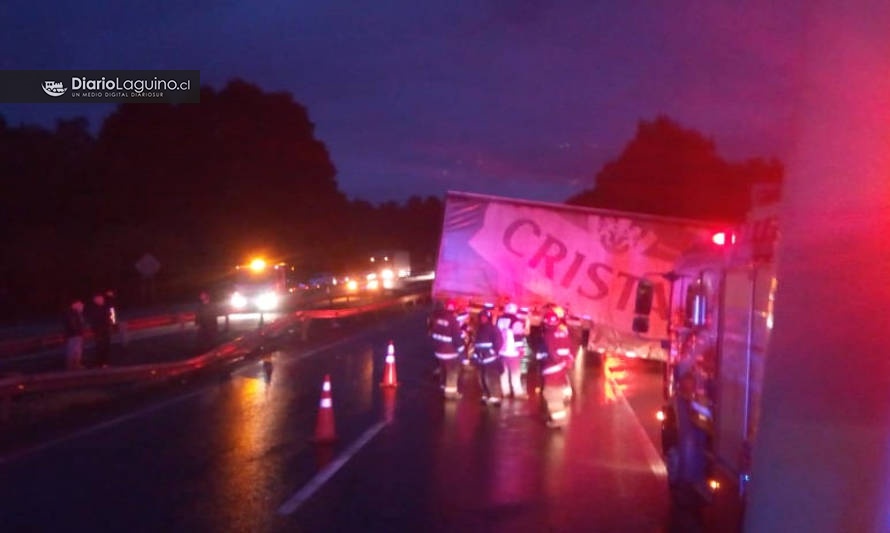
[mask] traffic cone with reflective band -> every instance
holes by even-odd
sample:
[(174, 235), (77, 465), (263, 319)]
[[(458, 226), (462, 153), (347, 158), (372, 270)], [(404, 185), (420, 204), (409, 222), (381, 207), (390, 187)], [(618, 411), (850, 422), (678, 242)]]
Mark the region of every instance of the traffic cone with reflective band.
[(383, 381), (381, 382), (381, 386), (386, 387), (395, 387), (398, 385), (395, 363), (394, 346), (392, 341), (389, 342), (385, 363)]
[(337, 440), (335, 429), (330, 377), (327, 373), (323, 384), (316, 426), (315, 434), (312, 440), (315, 443), (322, 444), (331, 443)]

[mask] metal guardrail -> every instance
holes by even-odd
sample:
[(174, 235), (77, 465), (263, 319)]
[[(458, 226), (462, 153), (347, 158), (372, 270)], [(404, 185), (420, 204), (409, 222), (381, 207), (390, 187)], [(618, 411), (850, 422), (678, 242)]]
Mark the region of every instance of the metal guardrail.
[[(0, 341), (0, 357), (14, 356), (61, 346), (64, 342), (64, 335), (60, 333), (19, 339), (11, 339)], [(119, 327), (121, 334), (170, 325), (184, 324), (194, 320), (194, 313), (176, 313), (156, 316), (137, 318), (120, 322)], [(85, 339), (92, 339), (92, 332), (87, 330), (84, 335)]]
[(416, 305), (420, 302), (428, 298), (428, 294), (424, 293), (416, 293), (356, 307), (333, 309), (315, 309), (298, 311), (292, 314), (298, 318), (319, 319), (326, 319), (341, 318), (359, 314), (381, 310), (398, 305)]
[(259, 349), (270, 339), (276, 338), (296, 325), (304, 325), (313, 319), (324, 319), (339, 318), (397, 307), (416, 305), (428, 299), (428, 293), (417, 293), (347, 309), (318, 309), (298, 311), (287, 314), (255, 331), (237, 338), (200, 355), (182, 361), (162, 363), (12, 376), (0, 379), (0, 419), (8, 418), (13, 398), (22, 395), (101, 386), (118, 385), (136, 381), (163, 380), (181, 376), (223, 363), (232, 363), (243, 359)]
[[(64, 335), (59, 331), (52, 334), (19, 338), (0, 340), (0, 358), (20, 355), (52, 348), (59, 347), (64, 343)], [(119, 327), (119, 333), (124, 337), (132, 332), (154, 328), (175, 325), (184, 325), (195, 322), (195, 312), (176, 312), (128, 319), (120, 322)], [(312, 305), (328, 301), (343, 300), (343, 297), (333, 298), (326, 296), (320, 297), (306, 303)], [(92, 332), (88, 329), (83, 337), (87, 340), (92, 339)], [(343, 314), (335, 316), (322, 316), (319, 318), (335, 318), (339, 316), (349, 316)], [(310, 314), (319, 310), (306, 310), (302, 313)], [(348, 303), (348, 297), (345, 301)]]

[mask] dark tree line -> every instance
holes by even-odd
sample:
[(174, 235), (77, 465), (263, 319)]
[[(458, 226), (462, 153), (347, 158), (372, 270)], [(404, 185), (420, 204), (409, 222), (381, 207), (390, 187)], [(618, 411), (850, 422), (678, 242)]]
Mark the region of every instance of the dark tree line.
[(187, 298), (221, 278), (233, 265), (255, 252), (295, 264), (301, 273), (345, 270), (376, 249), (408, 249), (416, 259), (431, 260), (437, 249), (443, 207), (439, 198), (412, 198), (404, 204), (388, 203), (378, 206), (346, 198), (336, 182), (336, 170), (323, 143), (317, 139), (306, 109), (286, 93), (269, 93), (238, 79), (218, 91), (204, 87), (199, 105), (120, 105), (103, 123), (96, 137), (90, 134), (86, 119), (59, 121), (54, 130), (30, 126), (10, 127), (0, 116), (0, 173), (5, 187), (0, 202), (7, 221), (0, 229), (6, 251), (0, 267), (0, 313), (8, 318), (57, 309), (70, 297), (109, 287), (117, 288), (124, 301), (138, 299), (141, 280), (133, 264), (147, 252), (162, 263), (154, 284), (158, 300)]
[[(5, 184), (0, 202), (6, 221), (0, 228), (5, 250), (0, 267), (0, 315), (6, 319), (60, 308), (70, 297), (109, 287), (119, 290), (124, 302), (138, 300), (143, 283), (133, 264), (147, 252), (162, 262), (154, 286), (157, 300), (183, 299), (220, 280), (234, 264), (257, 252), (295, 265), (305, 278), (319, 272), (345, 272), (365, 262), (369, 253), (386, 249), (408, 249), (415, 263), (432, 268), (437, 250), (443, 210), (441, 199), (415, 197), (402, 204), (389, 202), (378, 205), (346, 198), (336, 182), (336, 170), (323, 143), (317, 139), (306, 109), (286, 93), (269, 93), (237, 79), (218, 91), (204, 87), (199, 105), (120, 105), (103, 123), (96, 137), (91, 135), (86, 119), (59, 120), (54, 130), (31, 126), (10, 127), (0, 116), (0, 176)], [(749, 210), (752, 184), (781, 183), (783, 170), (778, 161), (755, 159), (733, 164), (720, 158), (712, 141), (663, 117), (642, 123), (622, 153), (596, 173), (595, 186), (569, 199), (572, 204), (716, 221), (739, 222)]]
[(636, 135), (626, 146), (618, 158), (608, 163), (595, 175), (595, 186), (567, 200), (572, 204), (719, 222), (736, 223), (741, 222), (751, 207), (751, 187), (757, 184), (781, 184), (784, 172), (782, 165), (776, 160), (752, 159), (738, 163), (728, 162), (718, 155), (714, 142), (696, 131), (684, 128), (667, 117), (661, 116), (652, 121), (640, 121)]

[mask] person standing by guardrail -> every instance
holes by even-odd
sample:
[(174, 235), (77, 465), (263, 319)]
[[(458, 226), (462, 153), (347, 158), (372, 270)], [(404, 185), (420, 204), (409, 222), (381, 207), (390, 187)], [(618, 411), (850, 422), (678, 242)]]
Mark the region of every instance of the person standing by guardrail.
[(94, 366), (99, 367), (104, 367), (108, 366), (110, 357), (112, 324), (109, 308), (102, 293), (98, 292), (93, 297), (92, 305), (88, 308), (87, 317), (94, 339)]
[(65, 313), (64, 320), (65, 352), (66, 367), (70, 370), (75, 370), (83, 368), (83, 341), (86, 325), (83, 314), (84, 306), (83, 302), (79, 299), (74, 299)]

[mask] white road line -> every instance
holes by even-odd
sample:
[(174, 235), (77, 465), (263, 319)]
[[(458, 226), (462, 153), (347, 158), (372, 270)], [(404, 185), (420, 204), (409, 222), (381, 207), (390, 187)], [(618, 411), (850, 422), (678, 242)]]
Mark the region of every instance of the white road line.
[(279, 507), (278, 515), (289, 515), (296, 511), (301, 505), (307, 501), (341, 468), (368, 443), (388, 424), (382, 420), (364, 432), (355, 442), (333, 461), (315, 475), (311, 480)]
[[(148, 407), (141, 410), (129, 413), (88, 427), (49, 441), (44, 442), (4, 456), (0, 456), (0, 465), (14, 462), (29, 456), (64, 443), (102, 431), (131, 420), (136, 419), (182, 402), (205, 393), (209, 390), (217, 387), (219, 385), (212, 385)], [(300, 354), (297, 359), (302, 359), (316, 355), (350, 340), (350, 338), (345, 338)]]
[(643, 451), (652, 473), (659, 478), (667, 478), (667, 473), (666, 466), (663, 459), (655, 447), (647, 432), (623, 393), (618, 383), (611, 375), (607, 377), (614, 392), (619, 399), (621, 404), (632, 418), (635, 423), (639, 438), (644, 442)]

